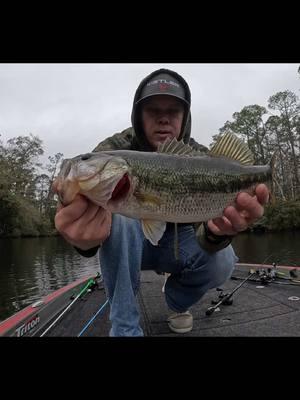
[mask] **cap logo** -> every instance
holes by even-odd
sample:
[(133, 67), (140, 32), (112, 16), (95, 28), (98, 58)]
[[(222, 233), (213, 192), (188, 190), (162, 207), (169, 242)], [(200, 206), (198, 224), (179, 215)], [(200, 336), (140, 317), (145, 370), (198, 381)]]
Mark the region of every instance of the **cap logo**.
[(169, 85), (165, 83), (159, 83), (159, 85), (158, 86), (160, 91), (166, 91), (168, 89)]
[(159, 89), (162, 91), (166, 90), (169, 86), (174, 86), (178, 88), (181, 86), (177, 83), (171, 80), (162, 79), (158, 79), (150, 82), (148, 82), (146, 86), (158, 85)]

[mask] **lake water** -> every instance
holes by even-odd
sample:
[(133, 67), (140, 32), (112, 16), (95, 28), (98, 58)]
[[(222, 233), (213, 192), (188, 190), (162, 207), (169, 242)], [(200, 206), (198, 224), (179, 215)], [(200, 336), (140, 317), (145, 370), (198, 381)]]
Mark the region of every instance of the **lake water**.
[[(3, 320), (28, 305), (53, 291), (83, 276), (97, 273), (100, 269), (98, 257), (86, 258), (79, 255), (65, 240), (59, 237), (10, 239), (0, 239), (0, 320)], [(233, 246), (241, 262), (252, 263), (269, 263), (276, 262), (283, 265), (300, 266), (300, 232), (292, 232), (253, 234), (241, 234), (233, 240)]]

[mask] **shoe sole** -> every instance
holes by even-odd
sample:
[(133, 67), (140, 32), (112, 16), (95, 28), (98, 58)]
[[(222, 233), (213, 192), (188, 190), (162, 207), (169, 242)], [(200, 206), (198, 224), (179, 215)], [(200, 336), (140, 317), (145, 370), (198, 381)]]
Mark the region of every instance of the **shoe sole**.
[(169, 323), (168, 325), (170, 330), (174, 332), (175, 333), (185, 333), (190, 332), (193, 328), (194, 327), (184, 328), (173, 328)]

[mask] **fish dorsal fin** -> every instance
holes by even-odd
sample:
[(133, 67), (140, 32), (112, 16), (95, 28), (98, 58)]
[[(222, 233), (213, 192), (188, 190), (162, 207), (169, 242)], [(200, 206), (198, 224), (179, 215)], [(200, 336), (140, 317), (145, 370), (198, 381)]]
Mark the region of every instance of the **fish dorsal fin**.
[(247, 145), (239, 138), (232, 133), (228, 132), (218, 139), (209, 152), (209, 156), (221, 157), (221, 156), (229, 158), (239, 162), (244, 165), (253, 165), (254, 163), (253, 155)]
[(167, 140), (158, 146), (157, 152), (160, 153), (172, 154), (183, 155), (195, 155), (196, 151), (189, 145), (184, 143), (183, 140), (178, 141), (175, 137), (171, 140)]
[(145, 236), (153, 245), (158, 245), (158, 242), (162, 237), (165, 231), (166, 227), (166, 222), (153, 220), (148, 220), (142, 219), (144, 220), (141, 220), (142, 225), (142, 229)]

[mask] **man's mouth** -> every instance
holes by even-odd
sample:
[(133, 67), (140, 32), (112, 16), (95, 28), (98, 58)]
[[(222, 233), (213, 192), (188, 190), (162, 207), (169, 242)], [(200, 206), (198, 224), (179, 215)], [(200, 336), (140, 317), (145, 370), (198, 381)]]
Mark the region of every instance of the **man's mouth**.
[(157, 136), (162, 137), (162, 138), (167, 137), (167, 136), (172, 137), (173, 135), (171, 131), (160, 131), (162, 130), (158, 131), (155, 132)]

